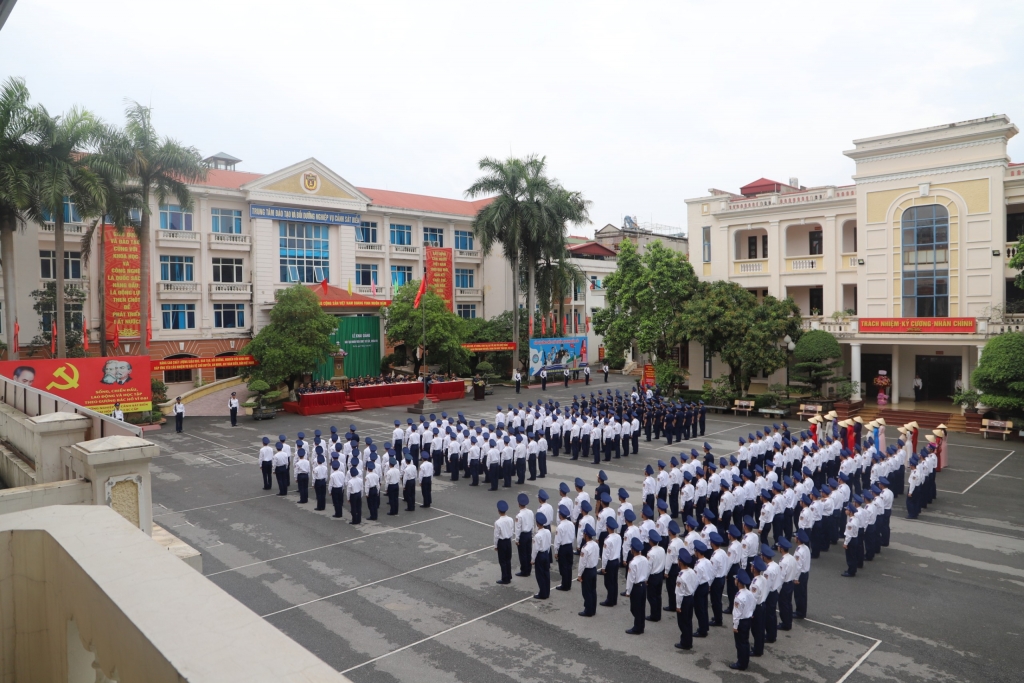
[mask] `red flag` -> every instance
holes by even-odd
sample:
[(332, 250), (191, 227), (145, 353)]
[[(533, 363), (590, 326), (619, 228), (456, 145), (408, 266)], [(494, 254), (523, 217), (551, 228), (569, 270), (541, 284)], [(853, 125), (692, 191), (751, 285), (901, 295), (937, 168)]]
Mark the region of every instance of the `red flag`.
[(321, 287), (324, 295), (326, 296), (328, 293), (328, 281), (325, 277), (321, 282)]
[(376, 284), (374, 279), (371, 279), (371, 295), (375, 297), (377, 294)]
[(114, 336), (112, 341), (114, 350), (116, 350), (119, 345), (120, 341), (119, 330), (119, 325), (115, 322)]
[(421, 281), (421, 283), (416, 295), (414, 303), (414, 309), (418, 309), (423, 295), (425, 293), (426, 285), (426, 276)]
[(89, 351), (89, 333), (87, 328), (83, 328), (83, 341), (82, 339), (83, 350), (87, 352)]
[(545, 316), (541, 316), (542, 330), (541, 328), (542, 335), (546, 335), (547, 334), (546, 327), (547, 317)]
[(534, 320), (532, 314), (529, 318), (529, 337), (533, 338), (534, 334)]
[(152, 339), (152, 325), (151, 320), (147, 320), (146, 327), (146, 337), (147, 347), (151, 343)]
[(12, 346), (13, 346), (13, 352), (18, 353), (20, 350), (19, 340), (20, 330), (20, 326), (18, 323), (17, 318), (14, 327), (14, 334)]
[(52, 319), (51, 324), (51, 355), (55, 355), (56, 351), (57, 333), (57, 329), (55, 319)]

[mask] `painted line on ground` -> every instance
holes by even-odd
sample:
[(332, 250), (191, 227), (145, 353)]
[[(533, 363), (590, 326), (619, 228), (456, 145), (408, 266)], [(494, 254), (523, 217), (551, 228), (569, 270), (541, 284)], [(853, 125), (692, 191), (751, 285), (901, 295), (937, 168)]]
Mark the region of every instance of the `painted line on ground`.
[(464, 626), (468, 625), (489, 617), (534, 598), (531, 596), (519, 600), (480, 616), (409, 644), (339, 672), (341, 675), (365, 666), (418, 645), (449, 633)]
[(965, 494), (972, 488), (1004, 462), (1011, 456), (1016, 452), (1011, 450), (1008, 454), (997, 463), (963, 491), (960, 493)]
[(829, 624), (809, 619), (804, 619), (804, 621), (862, 638), (874, 641), (867, 651), (850, 667), (836, 683), (844, 683), (865, 660), (882, 644), (882, 640), (863, 634), (858, 633)]
[(211, 573), (205, 575), (207, 578), (226, 573), (291, 557), (369, 538), (378, 535), (446, 518), (452, 515), (444, 514), (439, 516), (396, 527), (390, 527), (385, 529), (360, 536), (321, 546), (279, 556), (261, 561), (253, 562), (227, 569)]
[(439, 512), (443, 512), (448, 515), (469, 521), (492, 528), (494, 527), (493, 523), (484, 522), (474, 519), (443, 510), (435, 507), (431, 508)]
[(375, 585), (408, 575), (481, 552), (495, 547), (494, 545), (490, 545), (483, 548), (465, 553), (430, 564), (407, 571), (396, 575), (360, 585), (332, 594), (324, 596), (285, 608), (268, 614), (262, 615), (262, 618), (267, 618), (318, 602), (343, 595), (357, 590)]
[(154, 518), (175, 514), (183, 513), (192, 511), (243, 502), (263, 498), (274, 497), (278, 494), (265, 494), (257, 496), (214, 504), (196, 507), (183, 510), (169, 510), (168, 512), (157, 515), (154, 515)]

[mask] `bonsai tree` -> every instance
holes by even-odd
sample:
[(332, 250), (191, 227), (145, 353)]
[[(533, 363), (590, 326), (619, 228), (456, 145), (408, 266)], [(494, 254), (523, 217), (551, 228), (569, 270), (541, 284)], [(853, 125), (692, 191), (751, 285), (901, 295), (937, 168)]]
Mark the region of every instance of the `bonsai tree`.
[(1024, 364), (1020, 363), (1024, 355), (1024, 333), (1009, 332), (994, 337), (986, 345), (978, 366), (971, 377), (971, 382), (981, 393), (977, 401), (1003, 414), (1024, 412)]
[(248, 389), (256, 394), (255, 400), (251, 399), (244, 404), (244, 407), (253, 408), (260, 411), (265, 410), (267, 402), (279, 398), (281, 392), (271, 391), (271, 388), (267, 382), (261, 379), (253, 379), (247, 385)]
[(475, 368), (475, 372), (485, 379), (489, 379), (493, 378), (494, 368), (492, 364), (487, 361), (480, 361)]
[(803, 334), (797, 342), (793, 354), (796, 363), (791, 374), (793, 379), (809, 387), (813, 396), (818, 397), (822, 396), (822, 387), (827, 383), (844, 379), (836, 374), (843, 364), (839, 343), (831, 333), (821, 330), (811, 330)]

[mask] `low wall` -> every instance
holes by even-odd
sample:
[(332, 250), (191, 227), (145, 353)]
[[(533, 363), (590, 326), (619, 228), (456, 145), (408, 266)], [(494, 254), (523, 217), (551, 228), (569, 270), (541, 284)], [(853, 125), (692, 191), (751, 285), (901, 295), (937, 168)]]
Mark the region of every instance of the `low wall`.
[(0, 482), (9, 488), (29, 486), (35, 484), (35, 471), (30, 465), (2, 444), (0, 444)]
[(82, 505), (92, 503), (92, 492), (90, 483), (83, 480), (69, 480), (0, 490), (0, 515), (33, 509), (51, 505)]
[[(187, 404), (190, 402), (203, 397), (211, 393), (242, 384), (244, 383), (243, 378), (237, 376), (212, 382), (180, 394), (183, 404)], [(155, 406), (161, 414), (168, 416), (173, 414), (173, 407), (176, 397)]]

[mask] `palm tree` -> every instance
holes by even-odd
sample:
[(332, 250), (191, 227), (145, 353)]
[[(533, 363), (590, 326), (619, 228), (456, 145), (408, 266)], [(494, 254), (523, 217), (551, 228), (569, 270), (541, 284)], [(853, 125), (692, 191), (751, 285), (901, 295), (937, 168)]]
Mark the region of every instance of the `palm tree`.
[[(35, 118), (29, 106), (29, 94), (23, 79), (12, 78), (5, 81), (0, 91), (0, 264), (3, 274), (4, 304), (4, 324), (9, 342), (13, 339), (17, 317), (14, 238), (19, 222), (39, 216), (31, 199), (31, 172), (36, 163), (34, 157), (35, 151), (31, 144), (35, 130)], [(12, 360), (18, 359), (19, 355), (13, 343), (9, 343), (8, 358)]]
[(158, 136), (152, 125), (150, 108), (133, 101), (128, 101), (123, 143), (109, 146), (112, 157), (122, 159), (129, 178), (139, 187), (142, 211), (139, 232), (141, 256), (140, 269), (140, 355), (148, 355), (149, 340), (145, 329), (150, 318), (150, 279), (151, 209), (150, 200), (155, 197), (157, 204), (164, 204), (168, 198), (174, 198), (183, 210), (191, 209), (193, 201), (188, 185), (205, 179), (206, 167), (195, 147), (186, 147), (174, 139)]
[(564, 321), (564, 299), (577, 286), (581, 286), (586, 277), (582, 270), (567, 261), (567, 225), (571, 223), (577, 225), (589, 222), (589, 209), (591, 202), (583, 198), (582, 193), (569, 191), (553, 180), (548, 182), (544, 193), (540, 199), (541, 226), (534, 249), (537, 257), (543, 265), (548, 306), (554, 309), (554, 301), (558, 300), (559, 320)]
[(96, 207), (105, 205), (105, 188), (100, 176), (90, 165), (97, 162), (94, 156), (105, 127), (89, 112), (74, 106), (66, 115), (52, 117), (40, 105), (37, 118), (38, 136), (35, 146), (40, 160), (33, 177), (32, 192), (40, 210), (49, 214), (54, 224), (55, 254), (55, 311), (58, 341), (56, 345), (58, 359), (66, 357), (64, 248), (65, 201), (77, 203), (84, 207)]
[(584, 271), (577, 265), (570, 262), (566, 251), (564, 250), (558, 258), (554, 259), (547, 257), (538, 269), (537, 278), (538, 295), (541, 310), (546, 313), (557, 308), (560, 322), (565, 320), (565, 299), (571, 297), (575, 289), (580, 289), (586, 285), (587, 277)]

